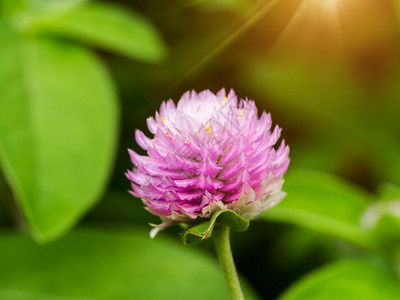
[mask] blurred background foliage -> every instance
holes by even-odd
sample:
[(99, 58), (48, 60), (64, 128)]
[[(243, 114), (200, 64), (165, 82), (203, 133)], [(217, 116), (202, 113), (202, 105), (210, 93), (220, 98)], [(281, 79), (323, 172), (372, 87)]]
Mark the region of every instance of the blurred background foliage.
[[(275, 123), (283, 127), (283, 135), (291, 148), (291, 164), (283, 189), (289, 194), (280, 205), (264, 213), (246, 232), (233, 235), (233, 249), (239, 271), (248, 283), (247, 298), (280, 299), (399, 299), (400, 290), (400, 2), (396, 0), (175, 0), (169, 1), (1, 0), (0, 39), (0, 249), (0, 297), (6, 299), (189, 299), (227, 299), (227, 293), (215, 261), (211, 256), (213, 245), (209, 240), (194, 248), (180, 245), (179, 228), (171, 228), (153, 240), (148, 239), (149, 224), (159, 220), (144, 210), (141, 202), (128, 194), (129, 184), (123, 173), (131, 166), (126, 148), (138, 150), (134, 140), (134, 128), (145, 130), (145, 121), (168, 97), (176, 100), (187, 90), (234, 88), (237, 93), (255, 100), (260, 110), (271, 112)], [(30, 233), (35, 242), (23, 233)]]

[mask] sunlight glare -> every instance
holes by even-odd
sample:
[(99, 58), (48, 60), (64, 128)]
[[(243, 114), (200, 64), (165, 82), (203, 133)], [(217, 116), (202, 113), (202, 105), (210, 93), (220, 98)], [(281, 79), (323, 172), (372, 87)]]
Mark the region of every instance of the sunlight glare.
[(279, 52), (283, 49), (288, 48), (288, 45), (295, 45), (294, 47), (308, 51), (312, 48), (317, 49), (321, 48), (323, 49), (328, 48), (339, 53), (343, 53), (343, 36), (341, 28), (339, 13), (342, 4), (342, 0), (302, 0), (297, 9), (287, 23), (276, 42), (273, 48), (273, 52)]

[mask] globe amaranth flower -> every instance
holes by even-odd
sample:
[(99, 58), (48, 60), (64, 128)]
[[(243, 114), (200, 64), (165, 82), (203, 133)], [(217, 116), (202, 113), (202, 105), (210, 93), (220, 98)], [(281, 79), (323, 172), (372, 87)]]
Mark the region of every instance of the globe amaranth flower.
[(271, 115), (264, 112), (258, 117), (255, 102), (238, 98), (232, 89), (227, 95), (224, 89), (215, 94), (206, 90), (197, 94), (195, 91), (185, 93), (176, 105), (171, 99), (162, 103), (159, 113), (147, 119), (148, 130), (155, 136), (151, 139), (137, 129), (135, 135), (138, 145), (148, 153), (145, 157), (129, 149), (130, 156), (134, 166), (133, 170), (126, 173), (127, 178), (131, 181), (133, 195), (140, 198), (151, 213), (160, 217), (163, 221), (153, 232), (153, 236), (160, 229), (179, 222), (188, 223), (199, 218), (210, 218), (215, 211), (229, 208), (248, 220), (277, 203), (286, 195), (281, 190), (283, 182), (282, 178), (289, 165), (289, 147), (282, 141), (278, 149), (273, 149), (280, 136), (281, 130), (277, 125), (271, 132)]

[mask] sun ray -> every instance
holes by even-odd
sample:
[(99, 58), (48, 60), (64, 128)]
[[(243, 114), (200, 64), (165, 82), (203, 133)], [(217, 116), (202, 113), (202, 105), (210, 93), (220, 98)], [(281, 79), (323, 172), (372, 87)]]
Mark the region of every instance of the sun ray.
[[(337, 53), (343, 56), (344, 50), (343, 37), (340, 19), (340, 11), (343, 0), (303, 0), (287, 24), (282, 31), (279, 37), (272, 48), (271, 53), (275, 54), (280, 53), (282, 49), (288, 48), (287, 45), (288, 40), (294, 39), (295, 40), (294, 44), (297, 50), (307, 49), (311, 45), (320, 42), (328, 42)], [(324, 30), (325, 37), (325, 41), (316, 41), (317, 32), (322, 30)], [(290, 47), (290, 52), (293, 54), (296, 50)]]
[[(284, 43), (286, 39), (290, 37), (294, 31), (299, 30), (299, 23), (303, 26), (306, 24), (305, 30), (299, 34), (299, 39), (296, 44), (300, 51), (303, 47), (315, 42), (313, 34), (322, 27), (326, 29), (326, 39), (336, 51), (342, 55), (344, 51), (343, 38), (339, 13), (342, 5), (342, 0), (302, 0), (297, 9), (287, 24), (274, 44), (270, 51), (271, 54), (278, 52)], [(244, 23), (242, 24), (212, 49), (202, 58), (185, 72), (172, 84), (167, 89), (163, 91), (162, 96), (168, 93), (197, 71), (209, 61), (225, 49), (252, 27), (274, 7), (281, 1), (279, 0), (273, 0), (264, 2), (254, 7), (244, 18)]]
[(257, 6), (253, 9), (251, 11), (248, 17), (244, 18), (246, 21), (237, 29), (230, 34), (205, 56), (196, 63), (175, 82), (165, 90), (163, 94), (166, 94), (195, 72), (211, 59), (218, 54), (224, 49), (228, 47), (231, 44), (255, 24), (281, 0), (272, 0), (266, 2), (261, 5), (261, 7)]
[(336, 26), (335, 26), (337, 37), (338, 42), (340, 45), (340, 49), (343, 53), (344, 51), (344, 43), (343, 38), (342, 25), (341, 25), (339, 13), (341, 8), (342, 8), (342, 0), (335, 0), (331, 2), (332, 10), (332, 18), (335, 23)]
[(308, 4), (313, 0), (303, 0), (295, 12), (282, 31), (279, 37), (276, 41), (272, 51), (275, 49), (279, 48), (282, 43), (287, 36), (290, 35), (291, 30), (295, 27), (297, 22), (302, 18), (305, 12), (308, 8)]

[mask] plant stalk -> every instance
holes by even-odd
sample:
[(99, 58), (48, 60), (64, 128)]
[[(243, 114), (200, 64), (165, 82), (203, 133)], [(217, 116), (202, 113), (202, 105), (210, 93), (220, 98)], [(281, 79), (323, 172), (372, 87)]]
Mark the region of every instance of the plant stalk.
[(221, 225), (215, 227), (213, 234), (216, 250), (219, 262), (223, 271), (224, 275), (232, 300), (243, 300), (244, 298), (241, 288), (238, 276), (234, 262), (231, 250), (230, 241), (230, 228), (225, 225)]

